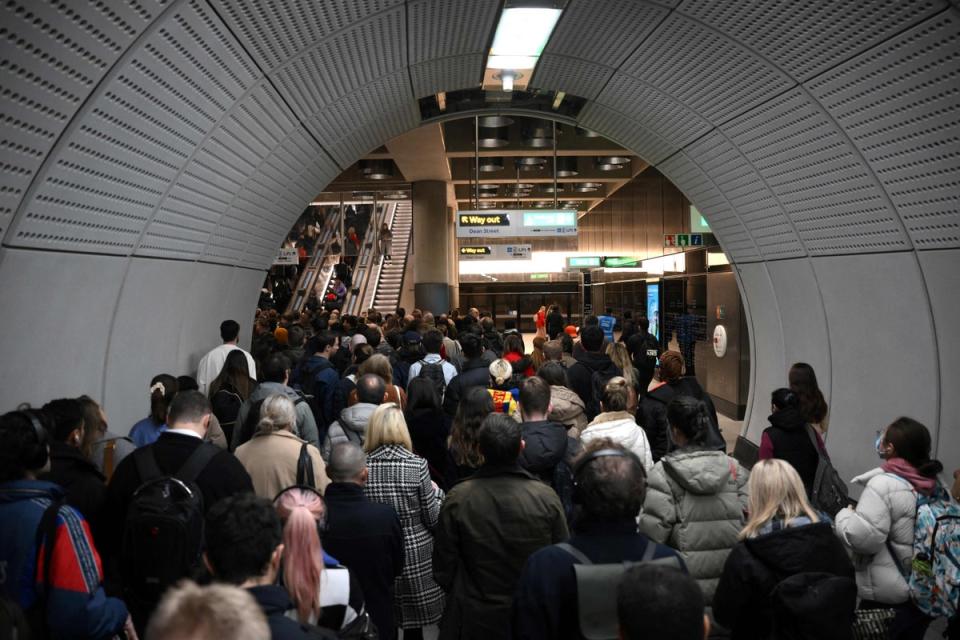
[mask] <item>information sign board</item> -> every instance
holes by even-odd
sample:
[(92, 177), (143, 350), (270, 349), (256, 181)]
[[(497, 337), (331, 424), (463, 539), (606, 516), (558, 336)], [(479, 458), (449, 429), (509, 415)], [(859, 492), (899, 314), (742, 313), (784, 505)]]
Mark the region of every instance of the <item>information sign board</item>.
[(299, 260), (298, 251), (296, 247), (282, 247), (279, 252), (273, 263), (275, 265), (299, 265)]
[(496, 260), (530, 260), (532, 257), (532, 245), (527, 244), (515, 245), (509, 245), (500, 244), (496, 245), (467, 245), (459, 247), (459, 253), (460, 259), (469, 260), (487, 259)]
[(577, 212), (570, 210), (485, 210), (481, 211), (460, 211), (456, 217), (456, 225), (457, 237), (532, 237), (575, 236), (577, 232)]

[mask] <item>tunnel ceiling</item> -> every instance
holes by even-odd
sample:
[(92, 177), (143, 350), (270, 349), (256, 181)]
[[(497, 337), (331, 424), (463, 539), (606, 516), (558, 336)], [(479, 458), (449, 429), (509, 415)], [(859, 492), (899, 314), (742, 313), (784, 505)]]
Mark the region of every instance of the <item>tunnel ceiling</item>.
[[(4, 246), (167, 258), (264, 268), (307, 200), (361, 155), (420, 124), (417, 99), (439, 91), (475, 87), (482, 79), (484, 54), (501, 3), (494, 0), (292, 0), (280, 4), (253, 0), (81, 2), (26, 0), (5, 2), (0, 35), (3, 170), (0, 176), (0, 221)], [(586, 97), (578, 122), (635, 151), (671, 178), (705, 214), (731, 259), (741, 263), (807, 256), (960, 247), (960, 11), (943, 0), (892, 0), (865, 2), (771, 0), (762, 2), (571, 0), (532, 78), (532, 86)]]

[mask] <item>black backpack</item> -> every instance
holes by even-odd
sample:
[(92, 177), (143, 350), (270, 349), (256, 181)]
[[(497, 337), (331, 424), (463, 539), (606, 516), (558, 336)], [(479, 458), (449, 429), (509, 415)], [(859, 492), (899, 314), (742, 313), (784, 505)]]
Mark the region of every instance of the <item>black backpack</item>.
[(144, 622), (167, 588), (182, 578), (192, 575), (200, 566), (204, 535), (204, 505), (202, 493), (194, 480), (222, 449), (208, 443), (201, 443), (174, 474), (168, 476), (158, 467), (153, 446), (138, 449), (132, 453), (142, 484), (136, 489), (130, 500), (124, 525), (121, 553), (121, 567), (125, 599), (137, 622)]
[(243, 401), (241, 397), (235, 392), (225, 388), (220, 388), (215, 392), (211, 398), (211, 403), (212, 411), (219, 422), (229, 444), (232, 440), (232, 435), (235, 428), (238, 415)]
[(421, 368), (418, 374), (417, 378), (425, 378), (431, 381), (437, 391), (438, 396), (442, 402), (447, 384), (442, 364), (442, 361), (435, 363), (428, 363), (424, 360), (420, 361)]
[(595, 417), (601, 413), (601, 402), (606, 384), (616, 375), (622, 375), (622, 373), (618, 374), (607, 373), (610, 370), (606, 370), (602, 373), (599, 371), (593, 371), (591, 375), (591, 399), (586, 408), (588, 417)]
[[(855, 581), (849, 578), (821, 572), (805, 572), (790, 576), (780, 581), (769, 594), (772, 607), (772, 637), (782, 640), (852, 640), (857, 600), (857, 587)], [(835, 614), (841, 610), (848, 613), (847, 619), (838, 620)]]

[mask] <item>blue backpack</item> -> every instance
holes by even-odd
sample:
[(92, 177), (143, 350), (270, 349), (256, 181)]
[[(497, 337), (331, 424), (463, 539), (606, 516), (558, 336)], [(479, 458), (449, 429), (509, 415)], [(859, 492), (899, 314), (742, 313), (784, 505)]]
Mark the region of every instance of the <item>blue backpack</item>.
[(911, 598), (919, 609), (928, 616), (952, 618), (960, 611), (960, 505), (952, 501), (944, 488), (938, 484), (933, 496), (918, 495), (914, 538), (912, 568), (908, 580)]

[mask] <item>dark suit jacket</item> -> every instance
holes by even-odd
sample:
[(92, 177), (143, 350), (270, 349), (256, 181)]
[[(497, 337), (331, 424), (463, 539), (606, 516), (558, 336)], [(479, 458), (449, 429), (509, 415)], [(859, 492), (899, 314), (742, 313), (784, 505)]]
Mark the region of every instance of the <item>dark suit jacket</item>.
[(363, 592), (366, 608), (380, 632), (381, 638), (394, 638), (396, 632), (392, 605), (395, 579), (402, 573), (404, 560), (403, 532), (398, 514), (392, 506), (372, 502), (365, 497), (362, 485), (334, 482), (327, 486), (325, 496), (327, 511), (327, 531), (323, 538), (323, 546), (326, 552), (335, 558), (356, 576)]

